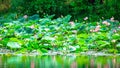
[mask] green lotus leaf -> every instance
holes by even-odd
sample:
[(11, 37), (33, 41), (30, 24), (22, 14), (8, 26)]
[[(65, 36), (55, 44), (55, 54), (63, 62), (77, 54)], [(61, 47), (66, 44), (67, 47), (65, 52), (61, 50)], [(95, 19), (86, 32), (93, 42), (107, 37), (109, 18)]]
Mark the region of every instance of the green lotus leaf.
[(120, 48), (120, 43), (119, 43), (115, 46), (118, 47)]
[(13, 48), (21, 48), (20, 44), (16, 42), (8, 42), (7, 45), (8, 47)]

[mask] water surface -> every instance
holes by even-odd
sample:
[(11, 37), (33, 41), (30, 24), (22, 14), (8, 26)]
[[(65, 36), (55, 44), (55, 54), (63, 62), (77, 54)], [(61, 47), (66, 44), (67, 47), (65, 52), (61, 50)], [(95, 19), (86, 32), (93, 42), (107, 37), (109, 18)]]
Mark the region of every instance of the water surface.
[(27, 56), (17, 55), (0, 55), (0, 68), (120, 68), (120, 57), (118, 56), (83, 56), (85, 55), (79, 56), (71, 55), (67, 56), (63, 56), (59, 55), (55, 56), (46, 55), (40, 56), (29, 56), (25, 55)]

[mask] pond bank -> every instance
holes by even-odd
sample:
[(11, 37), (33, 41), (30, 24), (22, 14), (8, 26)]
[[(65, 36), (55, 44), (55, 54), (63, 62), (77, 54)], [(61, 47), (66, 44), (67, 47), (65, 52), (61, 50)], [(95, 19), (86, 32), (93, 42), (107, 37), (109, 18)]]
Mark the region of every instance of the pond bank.
[(65, 55), (69, 56), (78, 55), (82, 55), (95, 56), (120, 56), (120, 54), (107, 53), (103, 52), (91, 51), (82, 52), (78, 53), (66, 53), (60, 52), (50, 51), (47, 53), (41, 53), (36, 50), (34, 50), (30, 52), (29, 51), (23, 52), (19, 52), (8, 49), (4, 48), (0, 48), (0, 55), (4, 54), (8, 55), (6, 54), (13, 55), (26, 55), (30, 56), (43, 55)]

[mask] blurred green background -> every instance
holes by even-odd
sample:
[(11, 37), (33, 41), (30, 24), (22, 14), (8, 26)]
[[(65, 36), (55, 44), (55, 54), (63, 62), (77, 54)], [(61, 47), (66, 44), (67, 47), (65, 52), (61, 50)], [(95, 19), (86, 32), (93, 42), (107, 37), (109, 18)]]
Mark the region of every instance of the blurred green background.
[(14, 13), (14, 12), (18, 14), (19, 15), (31, 15), (38, 14), (42, 17), (46, 15), (51, 15), (55, 14), (55, 17), (65, 16), (69, 14), (72, 15), (72, 19), (80, 19), (86, 17), (86, 16), (92, 19), (93, 20), (98, 20), (103, 17), (106, 19), (111, 18), (112, 16), (116, 18), (114, 19), (120, 20), (120, 10), (119, 12), (120, 8), (120, 0), (0, 0), (0, 15), (2, 15), (8, 13)]

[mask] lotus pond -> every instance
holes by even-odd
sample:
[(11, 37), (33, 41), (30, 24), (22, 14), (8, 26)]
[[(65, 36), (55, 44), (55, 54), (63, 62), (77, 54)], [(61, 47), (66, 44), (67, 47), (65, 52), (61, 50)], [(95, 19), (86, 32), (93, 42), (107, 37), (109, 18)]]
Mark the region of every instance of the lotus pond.
[(12, 15), (0, 17), (0, 47), (3, 48), (12, 50), (19, 53), (30, 52), (35, 50), (36, 51), (41, 54), (42, 53), (47, 53), (50, 51), (56, 52), (69, 53), (73, 52), (76, 53), (83, 52), (91, 50), (96, 51), (102, 51), (108, 53), (119, 53), (120, 51), (120, 26), (119, 21), (115, 20), (114, 17), (104, 20), (105, 19), (100, 19), (100, 21), (96, 22), (90, 22), (88, 17), (86, 17), (82, 20), (84, 21), (80, 21), (74, 20), (76, 21), (71, 21), (71, 17), (72, 16), (68, 15), (64, 17), (60, 17), (56, 19), (53, 19), (54, 15), (43, 17), (45, 18), (40, 18), (39, 15), (36, 14), (32, 16), (28, 16), (26, 15), (19, 17), (16, 16), (16, 14), (10, 14)]
[[(75, 20), (76, 21), (70, 21), (71, 17), (72, 16), (68, 15), (64, 17), (60, 17), (56, 19), (53, 19), (54, 15), (48, 16), (44, 18), (40, 18), (39, 15), (28, 16), (26, 15), (16, 18), (16, 14), (15, 14), (7, 16), (0, 17), (0, 64), (0, 68), (120, 68), (120, 58), (118, 54), (120, 53), (120, 25), (119, 21), (115, 20), (114, 17), (104, 20), (105, 19), (100, 19), (100, 21), (96, 22), (90, 22), (88, 17), (84, 17), (83, 21), (79, 21)], [(75, 53), (79, 53), (76, 56)], [(13, 54), (13, 55), (11, 55), (9, 54)], [(16, 55), (14, 55), (14, 54), (18, 54)], [(94, 52), (89, 52), (92, 51)]]

